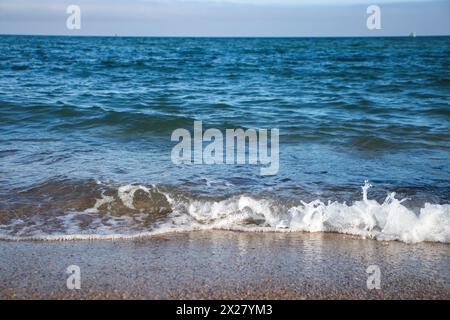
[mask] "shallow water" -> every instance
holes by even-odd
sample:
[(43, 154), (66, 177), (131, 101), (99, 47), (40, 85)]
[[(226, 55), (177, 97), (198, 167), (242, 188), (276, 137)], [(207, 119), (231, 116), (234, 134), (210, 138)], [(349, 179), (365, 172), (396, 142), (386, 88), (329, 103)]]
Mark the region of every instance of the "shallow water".
[[(149, 38), (0, 36), (0, 231), (2, 238), (15, 239), (82, 236), (133, 236), (166, 230), (168, 224), (176, 229), (207, 227), (249, 230), (283, 230), (334, 231), (406, 241), (450, 241), (450, 131), (450, 37), (388, 38), (235, 38)], [(202, 120), (205, 128), (278, 128), (280, 132), (280, 170), (276, 176), (260, 176), (260, 165), (174, 165), (169, 156), (174, 143), (170, 139), (171, 132), (179, 127), (193, 131), (193, 120)], [(368, 193), (377, 203), (362, 202), (361, 186), (367, 178), (373, 186)], [(383, 202), (389, 192), (397, 192), (396, 199), (410, 199), (401, 203)], [(306, 204), (316, 200), (312, 216), (306, 219)]]

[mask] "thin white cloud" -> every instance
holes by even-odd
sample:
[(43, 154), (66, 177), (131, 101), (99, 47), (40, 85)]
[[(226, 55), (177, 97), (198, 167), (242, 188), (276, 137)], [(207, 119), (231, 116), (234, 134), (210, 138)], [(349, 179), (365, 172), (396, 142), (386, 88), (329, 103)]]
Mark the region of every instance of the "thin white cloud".
[[(349, 2), (344, 7), (339, 0), (340, 5), (335, 5), (336, 0), (318, 0), (322, 5), (307, 5), (312, 0), (278, 0), (276, 6), (273, 0), (120, 0), (1, 0), (0, 5), (0, 33), (25, 34), (129, 35), (158, 36), (277, 36), (302, 36), (407, 35), (413, 30), (420, 35), (429, 34), (450, 34), (450, 1), (400, 2), (382, 4), (386, 1), (342, 0)], [(382, 6), (382, 30), (371, 32), (366, 28), (366, 5), (373, 2)], [(66, 8), (70, 4), (79, 4), (82, 10), (82, 29), (75, 31), (67, 30), (65, 23), (67, 17)], [(294, 2), (304, 4), (304, 6), (293, 5)], [(366, 4), (354, 4), (362, 1)]]

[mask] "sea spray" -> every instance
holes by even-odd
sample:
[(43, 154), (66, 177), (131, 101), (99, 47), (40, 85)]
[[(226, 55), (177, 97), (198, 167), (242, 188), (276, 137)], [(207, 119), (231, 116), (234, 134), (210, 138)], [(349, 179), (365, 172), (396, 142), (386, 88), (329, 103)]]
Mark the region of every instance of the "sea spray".
[[(413, 243), (425, 241), (450, 243), (450, 206), (446, 204), (434, 204), (426, 203), (416, 213), (402, 204), (408, 199), (397, 199), (395, 192), (390, 192), (381, 204), (369, 198), (369, 181), (364, 182), (362, 199), (349, 204), (337, 201), (325, 203), (318, 199), (309, 202), (299, 201), (298, 205), (288, 205), (273, 198), (258, 198), (243, 194), (231, 196), (221, 200), (198, 199), (174, 192), (162, 191), (157, 186), (125, 185), (118, 187), (115, 196), (102, 194), (101, 198), (96, 200), (93, 207), (79, 212), (73, 210), (56, 217), (39, 218), (35, 216), (11, 219), (8, 223), (0, 224), (0, 240), (36, 240), (131, 239), (175, 232), (183, 232), (199, 230), (232, 230), (250, 232), (331, 232), (355, 235), (360, 237), (385, 241), (398, 240), (407, 243)], [(151, 211), (135, 208), (136, 196), (138, 190), (150, 196), (148, 202), (164, 197), (164, 202), (158, 202), (163, 206), (169, 206), (170, 210), (154, 209), (154, 203)], [(113, 206), (119, 206), (120, 210), (112, 215)], [(54, 226), (53, 230), (47, 226)]]

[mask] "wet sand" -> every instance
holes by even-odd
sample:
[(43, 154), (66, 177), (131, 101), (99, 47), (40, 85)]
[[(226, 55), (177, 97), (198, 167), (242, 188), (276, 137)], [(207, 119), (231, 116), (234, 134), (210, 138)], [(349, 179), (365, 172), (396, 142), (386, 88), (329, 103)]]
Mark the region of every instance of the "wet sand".
[[(217, 231), (172, 234), (139, 240), (111, 241), (34, 242), (0, 242), (0, 299), (7, 299), (197, 299), (450, 299), (450, 245), (435, 243), (406, 244), (399, 242), (381, 242), (336, 234), (314, 233), (249, 233)], [(78, 265), (81, 269), (81, 290), (69, 290), (66, 286), (66, 268), (70, 265)], [(366, 283), (368, 275), (365, 271), (369, 265), (379, 265), (381, 272), (381, 290), (368, 290)]]

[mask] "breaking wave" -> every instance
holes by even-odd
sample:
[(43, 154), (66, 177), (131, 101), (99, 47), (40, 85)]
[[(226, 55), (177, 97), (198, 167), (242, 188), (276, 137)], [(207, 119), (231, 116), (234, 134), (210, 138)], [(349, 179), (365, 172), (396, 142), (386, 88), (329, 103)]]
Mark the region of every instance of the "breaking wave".
[(382, 203), (368, 198), (368, 191), (371, 186), (367, 181), (362, 188), (362, 199), (349, 204), (345, 202), (324, 202), (317, 200), (287, 205), (285, 201), (273, 198), (259, 198), (243, 194), (231, 196), (222, 200), (200, 199), (177, 192), (163, 190), (157, 186), (125, 185), (112, 190), (103, 191), (92, 207), (82, 210), (69, 210), (63, 214), (46, 216), (42, 214), (12, 218), (0, 225), (0, 239), (14, 241), (31, 240), (62, 241), (66, 240), (133, 239), (168, 233), (201, 230), (229, 230), (251, 232), (330, 232), (355, 235), (365, 239), (374, 239), (382, 241), (398, 240), (407, 243), (415, 243), (424, 241), (450, 243), (450, 205), (425, 203), (419, 210), (408, 209), (403, 203), (409, 199), (397, 199), (394, 192), (390, 193)]

